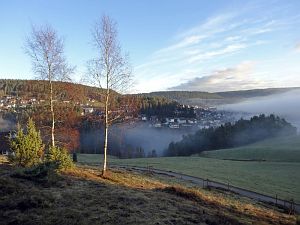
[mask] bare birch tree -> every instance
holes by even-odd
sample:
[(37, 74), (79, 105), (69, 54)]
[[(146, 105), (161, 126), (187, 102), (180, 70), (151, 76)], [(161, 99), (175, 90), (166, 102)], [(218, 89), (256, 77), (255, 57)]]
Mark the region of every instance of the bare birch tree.
[(95, 23), (92, 31), (93, 39), (93, 43), (96, 49), (96, 57), (88, 63), (88, 73), (89, 81), (98, 87), (104, 89), (105, 102), (104, 117), (104, 150), (103, 173), (104, 176), (107, 168), (108, 133), (109, 127), (113, 122), (120, 117), (120, 115), (116, 115), (110, 112), (111, 108), (113, 90), (119, 93), (124, 93), (130, 89), (132, 74), (127, 55), (123, 54), (118, 39), (117, 26), (116, 22), (109, 17), (104, 15), (99, 22)]
[(64, 54), (64, 41), (60, 38), (55, 30), (49, 25), (39, 27), (33, 27), (30, 35), (26, 38), (25, 47), (26, 54), (29, 55), (32, 61), (32, 68), (38, 79), (45, 80), (49, 82), (49, 100), (51, 116), (52, 123), (51, 128), (51, 145), (55, 148), (55, 123), (54, 102), (54, 98), (53, 81), (65, 81), (70, 80), (69, 75), (74, 72), (74, 67), (70, 67), (66, 61)]

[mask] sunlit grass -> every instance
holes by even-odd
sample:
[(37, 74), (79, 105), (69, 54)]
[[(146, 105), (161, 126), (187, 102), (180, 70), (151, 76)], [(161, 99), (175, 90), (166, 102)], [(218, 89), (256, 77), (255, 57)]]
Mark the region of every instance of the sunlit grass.
[(219, 150), (203, 152), (201, 156), (213, 158), (224, 159), (250, 160), (263, 160), (277, 162), (300, 162), (300, 135), (296, 136), (284, 137), (270, 139), (253, 144), (246, 146), (236, 148)]
[(29, 179), (12, 176), (17, 170), (13, 167), (0, 163), (0, 191), (1, 195), (0, 204), (1, 209), (0, 216), (2, 224), (78, 224), (82, 225), (91, 224), (182, 224), (254, 224), (258, 221), (262, 224), (295, 224), (296, 216), (287, 214), (271, 209), (247, 199), (228, 193), (194, 187), (189, 187), (183, 183), (174, 184), (167, 179), (148, 173), (134, 172), (123, 169), (111, 169), (103, 178), (100, 166), (86, 166), (80, 165), (70, 170), (64, 171), (55, 183), (39, 183)]
[[(151, 158), (125, 159), (120, 159), (109, 157), (108, 165), (118, 165), (137, 166), (144, 167), (151, 166), (158, 169), (168, 170), (189, 175), (222, 182), (272, 196), (278, 195), (279, 198), (290, 200), (293, 199), (297, 202), (300, 202), (300, 163), (280, 162), (251, 162), (222, 160), (210, 158), (196, 157), (173, 157)], [(79, 162), (83, 164), (96, 165), (100, 165), (102, 161), (102, 155), (97, 155), (79, 154), (78, 157)]]

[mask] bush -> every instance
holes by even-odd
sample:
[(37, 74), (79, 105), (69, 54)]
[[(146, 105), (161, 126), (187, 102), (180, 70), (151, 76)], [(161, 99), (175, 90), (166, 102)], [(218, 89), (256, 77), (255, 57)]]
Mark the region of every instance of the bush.
[(53, 180), (57, 180), (54, 178), (57, 176), (56, 169), (57, 171), (59, 165), (57, 163), (53, 162), (44, 162), (30, 168), (23, 169), (18, 171), (11, 176), (15, 177), (30, 180), (40, 183), (46, 183), (53, 182)]
[(49, 150), (46, 156), (46, 161), (50, 162), (54, 162), (58, 164), (58, 170), (63, 170), (72, 168), (74, 165), (70, 156), (68, 152), (65, 148), (61, 148), (57, 146), (52, 146), (48, 148), (50, 149)]
[(27, 132), (25, 134), (23, 131), (20, 125), (18, 125), (17, 132), (16, 136), (14, 137), (10, 136), (10, 145), (12, 153), (9, 158), (10, 162), (18, 166), (25, 167), (31, 167), (35, 165), (36, 165), (42, 161), (41, 158), (43, 155), (44, 149), (44, 145), (42, 142), (41, 136), (39, 131), (37, 131), (34, 123), (32, 119), (29, 119), (27, 123), (27, 127), (26, 128)]

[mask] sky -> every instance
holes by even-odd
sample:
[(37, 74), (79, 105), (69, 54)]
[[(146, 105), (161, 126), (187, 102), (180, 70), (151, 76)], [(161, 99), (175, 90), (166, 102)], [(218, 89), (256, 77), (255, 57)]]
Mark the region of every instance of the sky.
[(104, 14), (109, 15), (117, 22), (119, 39), (124, 51), (129, 53), (135, 82), (135, 86), (130, 91), (135, 93), (157, 91), (177, 90), (213, 92), (273, 87), (290, 87), (300, 86), (300, 0), (250, 0), (212, 0), (208, 1), (190, 0), (125, 0), (25, 0), (2, 0), (0, 4), (0, 78), (7, 79), (34, 79), (35, 75), (32, 71), (30, 58), (25, 54), (24, 43), (33, 26), (48, 24), (54, 27), (65, 42), (65, 54), (70, 64), (77, 67), (73, 77), (74, 82), (80, 82), (87, 72), (86, 65), (88, 60), (94, 57), (96, 53), (91, 43), (92, 39), (91, 32), (93, 25)]

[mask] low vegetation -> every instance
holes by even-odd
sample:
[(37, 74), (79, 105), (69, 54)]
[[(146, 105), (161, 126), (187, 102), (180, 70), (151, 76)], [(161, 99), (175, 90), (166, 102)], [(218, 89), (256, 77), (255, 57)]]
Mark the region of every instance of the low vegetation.
[[(280, 198), (289, 200), (293, 198), (296, 202), (300, 202), (300, 174), (294, 171), (300, 171), (300, 163), (282, 162), (246, 161), (236, 161), (199, 157), (161, 157), (159, 158), (150, 158), (122, 159), (110, 158), (109, 165), (119, 165), (144, 167), (151, 166), (154, 168), (181, 173), (201, 178), (213, 180), (240, 187), (261, 193), (273, 196), (277, 195)], [(78, 154), (78, 162), (83, 164), (98, 165), (101, 160), (102, 155), (88, 154)]]
[(121, 170), (112, 170), (102, 178), (100, 170), (92, 167), (79, 167), (67, 170), (57, 177), (54, 183), (42, 182), (37, 182), (27, 177), (16, 177), (16, 170), (2, 158), (0, 165), (0, 212), (1, 224), (28, 224), (32, 225), (41, 224), (140, 224), (253, 224), (295, 224), (297, 217), (262, 206), (247, 199), (241, 199), (229, 194), (224, 194), (202, 189), (190, 188), (180, 185), (176, 185), (161, 181), (148, 174), (142, 174)]

